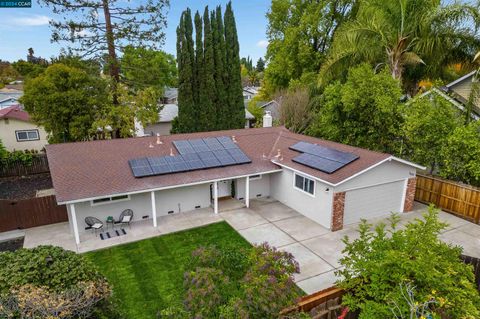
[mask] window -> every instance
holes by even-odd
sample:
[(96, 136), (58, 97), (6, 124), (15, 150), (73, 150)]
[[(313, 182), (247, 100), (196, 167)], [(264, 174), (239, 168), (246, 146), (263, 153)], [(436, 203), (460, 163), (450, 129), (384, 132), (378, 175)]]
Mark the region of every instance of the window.
[(307, 178), (300, 175), (295, 174), (294, 186), (298, 189), (312, 195), (314, 195), (315, 182), (312, 180)]
[(26, 141), (39, 140), (39, 133), (37, 129), (33, 130), (26, 130), (16, 131), (16, 137), (18, 142)]
[(91, 204), (92, 206), (99, 205), (116, 201), (120, 201), (129, 200), (131, 196), (127, 195), (120, 195), (118, 196), (108, 197), (96, 199), (91, 201)]
[(253, 180), (257, 180), (262, 178), (262, 175), (258, 174), (259, 175), (252, 175), (249, 177), (250, 181)]

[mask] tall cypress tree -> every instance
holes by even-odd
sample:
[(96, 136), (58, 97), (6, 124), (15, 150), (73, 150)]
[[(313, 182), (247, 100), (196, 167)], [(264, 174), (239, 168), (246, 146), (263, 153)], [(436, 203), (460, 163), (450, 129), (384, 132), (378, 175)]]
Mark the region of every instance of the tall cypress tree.
[(214, 103), (216, 94), (215, 89), (215, 85), (214, 74), (215, 72), (214, 55), (212, 28), (210, 21), (208, 6), (205, 9), (203, 17), (204, 27), (204, 52), (203, 69), (204, 73), (203, 80), (203, 85), (201, 85), (201, 104), (203, 117), (199, 117), (202, 124), (202, 129), (205, 131), (216, 130), (216, 118), (217, 114)]
[(245, 109), (243, 100), (240, 69), (239, 46), (236, 27), (235, 20), (231, 4), (231, 1), (227, 5), (224, 17), (226, 51), (226, 63), (227, 85), (226, 89), (227, 95), (230, 119), (228, 128), (232, 129), (235, 128), (243, 128), (245, 123)]
[(211, 21), (213, 33), (215, 70), (214, 74), (215, 84), (215, 107), (217, 114), (216, 121), (216, 127), (218, 130), (227, 129), (229, 120), (226, 86), (225, 60), (226, 54), (225, 49), (224, 30), (221, 7), (217, 6), (215, 11), (212, 11), (212, 17)]
[(193, 44), (192, 33), (193, 25), (192, 27), (191, 13), (188, 8), (181, 16), (180, 23), (177, 29), (177, 58), (179, 62), (178, 89), (178, 118), (173, 124), (172, 131), (177, 133), (184, 132), (192, 132), (196, 130), (196, 121), (197, 115), (194, 100), (194, 85), (195, 81), (194, 70), (195, 58)]
[(202, 23), (203, 23), (202, 19), (198, 11), (197, 11), (194, 19), (196, 36), (195, 45), (195, 65), (194, 69), (195, 69), (196, 80), (194, 85), (196, 90), (194, 96), (196, 107), (200, 114), (200, 109), (198, 109), (200, 105), (200, 94), (202, 82), (203, 70), (203, 54), (204, 56), (203, 47), (203, 27)]

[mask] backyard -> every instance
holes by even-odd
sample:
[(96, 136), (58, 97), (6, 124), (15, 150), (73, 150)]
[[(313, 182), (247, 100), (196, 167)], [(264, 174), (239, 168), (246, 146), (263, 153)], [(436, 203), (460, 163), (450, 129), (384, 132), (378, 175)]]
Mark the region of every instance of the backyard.
[(96, 264), (101, 272), (106, 276), (113, 288), (115, 300), (122, 314), (127, 318), (155, 318), (158, 311), (174, 304), (181, 304), (183, 300), (183, 286), (184, 270), (193, 250), (201, 246), (214, 246), (230, 249), (249, 248), (250, 244), (225, 222), (220, 222), (203, 227), (170, 234), (86, 254), (88, 258)]

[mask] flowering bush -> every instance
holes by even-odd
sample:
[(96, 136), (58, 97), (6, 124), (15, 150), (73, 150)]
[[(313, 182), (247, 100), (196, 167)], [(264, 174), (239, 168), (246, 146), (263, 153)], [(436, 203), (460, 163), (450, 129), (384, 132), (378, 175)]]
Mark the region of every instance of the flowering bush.
[(170, 309), (160, 312), (160, 318), (176, 319), (182, 318), (219, 318), (223, 319), (246, 318), (278, 318), (280, 310), (294, 303), (301, 292), (294, 282), (293, 274), (299, 272), (299, 266), (290, 253), (279, 251), (265, 243), (251, 248), (248, 252), (236, 251), (226, 251), (213, 247), (201, 247), (194, 251), (189, 264), (190, 270), (185, 273), (184, 282), (186, 293), (184, 304), (184, 309)]
[(372, 231), (371, 226), (364, 221), (359, 227), (360, 237), (355, 240), (344, 239), (346, 246), (344, 250), (345, 256), (340, 261), (343, 268), (337, 272), (341, 279), (337, 284), (348, 292), (343, 298), (343, 304), (354, 310), (360, 309), (360, 319), (383, 318), (392, 318), (394, 308), (397, 318), (410, 318), (411, 307), (405, 300), (405, 294), (401, 286), (410, 285), (415, 287), (415, 294), (412, 302), (417, 305), (433, 299), (438, 302), (427, 304), (430, 312), (444, 318), (480, 318), (480, 296), (474, 285), (474, 276), (471, 265), (466, 265), (460, 260), (461, 248), (452, 246), (441, 241), (438, 234), (447, 227), (438, 218), (438, 211), (431, 206), (422, 218), (411, 222), (403, 229), (397, 229), (398, 216), (392, 216), (389, 230), (385, 225), (379, 225)]

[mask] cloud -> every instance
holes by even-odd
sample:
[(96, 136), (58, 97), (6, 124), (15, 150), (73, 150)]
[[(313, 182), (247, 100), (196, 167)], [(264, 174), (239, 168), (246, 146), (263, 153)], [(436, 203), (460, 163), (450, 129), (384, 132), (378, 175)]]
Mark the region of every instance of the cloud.
[(10, 22), (11, 22), (12, 25), (19, 26), (37, 26), (48, 25), (50, 20), (51, 19), (47, 16), (43, 15), (33, 15), (29, 16), (12, 18)]
[(261, 48), (266, 48), (268, 46), (269, 42), (266, 40), (261, 40), (257, 42), (257, 46)]

